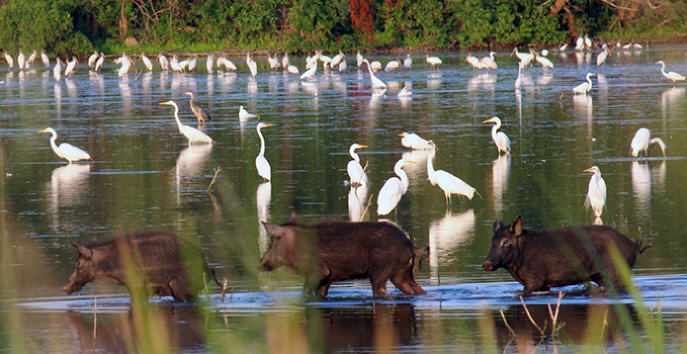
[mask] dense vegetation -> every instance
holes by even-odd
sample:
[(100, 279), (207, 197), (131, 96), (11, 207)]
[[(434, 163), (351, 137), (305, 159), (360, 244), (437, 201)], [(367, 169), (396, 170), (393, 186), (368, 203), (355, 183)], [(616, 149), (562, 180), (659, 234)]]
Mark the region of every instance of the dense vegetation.
[(687, 0), (373, 0), (106, 0), (0, 0), (0, 47), (12, 52), (22, 49), (45, 48), (48, 53), (85, 55), (95, 49), (113, 53), (133, 45), (132, 50), (158, 51), (179, 48), (191, 52), (222, 50), (268, 50), (296, 52), (323, 49), (327, 51), (359, 49), (391, 50), (395, 48), (449, 49), (508, 46), (526, 44), (553, 45), (571, 41), (576, 36), (587, 33), (608, 39), (625, 38), (637, 41), (658, 40), (678, 41), (687, 38)]

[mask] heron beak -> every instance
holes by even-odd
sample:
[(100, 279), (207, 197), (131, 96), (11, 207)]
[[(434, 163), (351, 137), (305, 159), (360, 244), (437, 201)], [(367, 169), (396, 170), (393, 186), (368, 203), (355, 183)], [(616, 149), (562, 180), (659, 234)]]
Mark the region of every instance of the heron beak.
[(594, 173), (593, 169), (591, 168), (589, 168), (583, 171), (584, 172)]
[(359, 148), (368, 148), (368, 146), (366, 145), (359, 145)]
[(396, 135), (400, 137), (404, 137), (408, 134), (406, 133), (400, 133)]
[(486, 120), (482, 122), (482, 124), (491, 123), (495, 122), (494, 121), (492, 117), (491, 119)]
[(418, 163), (417, 161), (405, 160), (405, 163), (409, 163), (411, 164)]
[(263, 129), (265, 127), (271, 127), (275, 125), (273, 124), (267, 123), (263, 125)]
[(168, 100), (167, 102), (164, 102), (158, 104), (160, 105), (170, 105)]
[(48, 131), (47, 127), (46, 129), (41, 130), (36, 133), (47, 133)]

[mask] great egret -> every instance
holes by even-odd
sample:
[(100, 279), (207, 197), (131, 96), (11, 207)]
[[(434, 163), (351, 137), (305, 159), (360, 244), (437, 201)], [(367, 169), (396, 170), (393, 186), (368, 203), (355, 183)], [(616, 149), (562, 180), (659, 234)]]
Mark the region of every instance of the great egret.
[(359, 50), (358, 49), (356, 56), (356, 61), (357, 67), (360, 67), (362, 64), (364, 59)]
[(11, 69), (12, 69), (14, 65), (14, 61), (12, 57), (5, 50), (4, 55), (4, 56), (8, 64), (10, 70)]
[(476, 189), (472, 187), (457, 177), (449, 173), (442, 170), (435, 171), (433, 165), (433, 160), (436, 154), (436, 148), (433, 142), (429, 142), (432, 149), (427, 161), (427, 169), (428, 177), (432, 185), (438, 185), (443, 191), (445, 195), (447, 206), (451, 205), (451, 194), (463, 195), (471, 200), (476, 192)]
[(664, 158), (666, 157), (665, 151), (666, 145), (663, 141), (659, 138), (650, 139), (650, 130), (646, 128), (641, 128), (637, 130), (637, 131), (631, 142), (631, 155), (636, 158), (642, 150), (645, 156), (648, 156), (654, 144), (657, 144), (661, 148)]
[(148, 70), (151, 71), (153, 70), (153, 65), (151, 60), (146, 56), (144, 52), (142, 52), (141, 55), (141, 59)]
[(161, 66), (161, 69), (164, 71), (168, 71), (169, 69), (169, 61), (165, 55), (161, 52), (160, 52), (157, 57), (158, 60)]
[(403, 138), (402, 139), (401, 142), (404, 147), (410, 148), (414, 150), (431, 150), (432, 148), (430, 143), (416, 134), (411, 132), (404, 132), (397, 135)]
[(24, 70), (25, 62), (25, 56), (20, 48), (19, 53), (17, 59), (19, 70)]
[(246, 62), (252, 76), (255, 77), (257, 74), (257, 63), (251, 58), (249, 53), (247, 53), (246, 60)]
[(282, 68), (287, 69), (289, 67), (290, 63), (289, 57), (287, 52), (285, 52), (283, 57), (282, 58)]
[(193, 91), (189, 91), (183, 94), (188, 95), (191, 97), (190, 102), (191, 109), (197, 119), (199, 124), (204, 123), (209, 120), (211, 120), (211, 117), (207, 111), (203, 108), (195, 104), (195, 95)]
[(212, 73), (213, 71), (214, 61), (214, 57), (212, 53), (211, 53), (207, 56), (206, 61), (206, 68), (208, 73)]
[(313, 77), (315, 75), (317, 68), (317, 61), (316, 57), (312, 57), (308, 63), (309, 65), (309, 69), (303, 73), (300, 77), (301, 80)]
[(554, 64), (547, 58), (538, 54), (531, 49), (530, 50), (530, 54), (534, 55), (536, 61), (540, 64), (545, 68), (554, 68)]
[(517, 47), (515, 47), (512, 53), (516, 55), (517, 58), (521, 61), (523, 69), (529, 65), (534, 59), (534, 55), (530, 53), (521, 53), (519, 52)]
[(372, 88), (382, 88), (386, 89), (387, 85), (381, 80), (377, 78), (374, 74), (372, 70), (369, 62), (367, 59), (363, 59), (363, 62), (367, 64), (368, 69), (370, 76), (372, 84)]
[(522, 71), (522, 63), (520, 62), (518, 62), (518, 76), (516, 80), (514, 85), (515, 89), (515, 91), (520, 91), (521, 87), (522, 77), (521, 73)]
[(433, 69), (437, 69), (438, 71), (438, 67), (436, 66), (440, 66), (442, 64), (442, 60), (439, 58), (435, 56), (430, 57), (429, 55), (426, 55), (426, 62), (432, 65)]
[(259, 175), (267, 181), (271, 181), (271, 168), (269, 163), (264, 156), (265, 150), (265, 141), (261, 132), (261, 128), (273, 126), (273, 124), (263, 123), (259, 123), (256, 128), (257, 133), (260, 139), (261, 144), (260, 151), (255, 161), (257, 171)]
[(50, 142), (52, 148), (56, 155), (61, 158), (68, 160), (71, 165), (73, 161), (86, 160), (91, 159), (90, 155), (85, 151), (70, 144), (66, 143), (61, 143), (58, 147), (55, 142), (57, 138), (57, 133), (53, 128), (49, 127), (48, 128), (38, 131), (38, 133), (51, 133), (52, 135)]
[(497, 65), (494, 58), (494, 54), (497, 54), (493, 51), (489, 53), (489, 56), (486, 56), (481, 59), (481, 63), (485, 68), (490, 69), (497, 69)]
[(592, 82), (590, 78), (591, 76), (595, 76), (597, 74), (591, 73), (587, 73), (586, 78), (587, 82), (579, 85), (577, 87), (573, 88), (572, 92), (575, 94), (584, 94), (586, 95), (592, 88)]
[(684, 81), (686, 80), (685, 76), (682, 75), (671, 71), (667, 73), (665, 71), (665, 64), (663, 61), (659, 61), (654, 64), (657, 65), (659, 64), (662, 65), (661, 71), (663, 75), (667, 78), (671, 80), (675, 83), (677, 81)]
[(504, 152), (507, 154), (510, 154), (511, 147), (510, 149), (511, 142), (507, 135), (503, 132), (498, 132), (498, 130), (501, 126), (501, 121), (499, 117), (493, 117), (489, 119), (484, 121), (483, 120), (483, 124), (490, 123), (496, 123), (492, 128), (491, 133), (492, 139), (496, 145), (498, 150), (499, 156), (502, 150)]
[(355, 151), (356, 149), (367, 148), (367, 146), (355, 143), (350, 146), (349, 153), (353, 160), (349, 161), (347, 166), (347, 170), (350, 180), (351, 185), (355, 187), (367, 185), (369, 181), (360, 162), (360, 159), (358, 155)]
[(276, 55), (276, 52), (274, 57), (273, 58), (269, 52), (268, 53), (268, 64), (270, 65), (270, 69), (275, 69), (279, 67), (279, 61)]
[(78, 62), (77, 58), (74, 55), (71, 62), (67, 58), (67, 65), (65, 69), (64, 75), (67, 76), (73, 73), (76, 65)]
[(377, 210), (377, 214), (381, 216), (389, 214), (397, 205), (403, 195), (406, 193), (409, 183), (408, 177), (402, 167), (407, 164), (416, 162), (400, 159), (402, 160), (397, 161), (394, 167), (394, 171), (398, 177), (389, 178), (382, 187), (379, 192), (377, 202), (378, 207)]
[(412, 59), (410, 54), (407, 54), (406, 58), (404, 60), (403, 64), (404, 68), (409, 69), (411, 69), (412, 65)]
[(243, 106), (240, 106), (239, 111), (239, 119), (242, 121), (252, 118), (259, 118), (259, 115), (249, 113), (247, 110), (245, 110)]
[(46, 53), (45, 53), (43, 49), (41, 52), (41, 59), (46, 69), (49, 69), (50, 65), (50, 60)]
[(389, 62), (388, 62), (384, 70), (387, 72), (392, 71), (399, 68), (401, 65), (400, 60), (393, 60)]
[(604, 64), (606, 59), (607, 59), (609, 52), (608, 46), (605, 43), (602, 47), (603, 51), (597, 56), (597, 66), (600, 66)]
[(182, 124), (179, 118), (178, 113), (179, 109), (177, 105), (174, 101), (168, 101), (159, 104), (162, 105), (169, 105), (173, 106), (175, 110), (174, 114), (178, 127), (180, 131), (189, 141), (189, 145), (190, 145), (196, 142), (199, 143), (206, 143), (211, 144), (213, 141), (209, 136), (202, 132), (192, 127), (188, 126)]
[(466, 62), (467, 62), (475, 69), (480, 69), (484, 68), (483, 64), (480, 59), (474, 56), (470, 53), (469, 52), (466, 58)]
[(592, 167), (583, 171), (593, 173), (589, 183), (588, 191), (585, 202), (585, 207), (587, 208), (591, 206), (596, 218), (600, 217), (605, 207), (606, 199), (606, 185), (604, 180), (601, 176), (601, 172), (597, 166), (592, 166)]
[(105, 57), (104, 53), (101, 52), (99, 57), (95, 64), (94, 70), (97, 72), (99, 72), (102, 67), (103, 63), (104, 63)]

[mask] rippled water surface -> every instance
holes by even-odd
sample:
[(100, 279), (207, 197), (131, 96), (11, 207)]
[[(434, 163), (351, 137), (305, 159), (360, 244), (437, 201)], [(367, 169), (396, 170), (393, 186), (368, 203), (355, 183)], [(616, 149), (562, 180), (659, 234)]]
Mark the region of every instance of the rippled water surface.
[[(365, 352), (386, 349), (402, 352), (519, 352), (536, 347), (543, 351), (576, 352), (591, 348), (613, 352), (639, 351), (632, 339), (644, 309), (663, 314), (663, 344), (667, 351), (684, 350), (684, 322), (687, 311), (687, 203), (687, 98), (685, 82), (674, 84), (661, 76), (656, 60), (664, 60), (671, 71), (687, 74), (687, 56), (681, 47), (655, 47), (634, 51), (614, 51), (604, 67), (594, 66), (596, 55), (550, 53), (556, 68), (545, 70), (538, 65), (524, 70), (522, 92), (513, 92), (518, 63), (506, 53), (497, 54), (498, 71), (475, 71), (464, 61), (466, 53), (439, 53), (445, 64), (435, 71), (417, 56), (413, 69), (376, 73), (390, 87), (383, 93), (373, 91), (367, 70), (357, 69), (351, 59), (346, 73), (318, 70), (314, 81), (266, 68), (266, 60), (260, 58), (258, 76), (251, 78), (242, 58), (233, 58), (240, 70), (208, 74), (203, 66), (188, 74), (134, 71), (119, 79), (114, 64), (97, 74), (80, 65), (73, 76), (54, 79), (52, 71), (0, 72), (0, 166), (2, 253), (0, 351), (99, 352), (146, 351), (145, 329), (136, 327), (125, 288), (102, 282), (90, 283), (78, 295), (64, 296), (62, 289), (73, 269), (77, 253), (71, 245), (126, 232), (157, 230), (175, 233), (199, 242), (209, 263), (229, 285), (230, 292), (223, 300), (215, 288), (207, 308), (171, 303), (171, 298), (151, 299), (159, 315), (152, 325), (168, 338), (173, 352)], [(407, 193), (388, 217), (406, 231), (416, 245), (430, 244), (430, 260), (415, 276), (429, 295), (410, 298), (393, 289), (393, 300), (373, 300), (367, 280), (334, 285), (328, 299), (302, 303), (299, 295), (302, 279), (285, 269), (260, 274), (255, 267), (270, 241), (259, 221), (282, 223), (294, 210), (304, 222), (324, 218), (377, 220), (375, 199), (384, 181), (393, 176), (393, 165), (400, 157), (418, 162), (404, 167), (411, 182)], [(559, 301), (555, 292), (525, 298), (534, 323), (549, 325), (541, 332), (529, 321), (517, 293), (523, 288), (503, 270), (487, 273), (481, 266), (489, 250), (494, 220), (500, 216), (508, 223), (521, 214), (528, 228), (547, 228), (592, 223), (594, 215), (583, 207), (590, 175), (581, 171), (598, 165), (608, 186), (607, 208), (602, 221), (634, 239), (644, 238), (653, 247), (639, 257), (633, 273), (643, 304), (627, 294), (614, 300), (579, 286), (565, 288), (558, 321), (566, 324), (554, 336), (548, 306)], [(471, 200), (454, 196), (448, 210), (442, 191), (427, 181), (426, 152), (404, 149), (397, 134), (410, 130), (437, 143), (435, 167), (454, 174), (476, 188), (480, 195)], [(190, 146), (177, 128), (172, 107), (158, 104), (172, 99), (179, 104), (182, 123), (198, 126), (188, 106), (188, 89), (197, 92), (197, 103), (209, 110), (213, 120), (201, 127), (216, 143)], [(273, 181), (265, 184), (253, 165), (260, 148), (255, 119), (238, 120), (239, 105), (275, 126), (263, 128)], [(50, 149), (49, 135), (36, 132), (50, 126), (59, 133), (57, 143), (68, 142), (89, 152), (94, 161), (66, 165)], [(630, 158), (631, 138), (643, 126), (667, 143), (667, 159), (654, 149), (650, 158)], [(348, 147), (355, 142), (369, 146), (358, 151), (371, 183), (368, 187), (351, 190), (347, 183)], [(499, 115), (512, 142), (512, 155), (499, 157), (484, 120)], [(573, 96), (571, 90), (591, 71), (597, 74), (590, 95)], [(413, 85), (411, 98), (396, 97), (405, 84)], [(650, 336), (641, 330), (634, 335), (646, 346)], [(636, 326), (623, 327), (623, 315)], [(291, 58), (302, 69), (305, 58)], [(218, 167), (216, 184), (207, 190)], [(374, 57), (385, 63), (395, 56)]]

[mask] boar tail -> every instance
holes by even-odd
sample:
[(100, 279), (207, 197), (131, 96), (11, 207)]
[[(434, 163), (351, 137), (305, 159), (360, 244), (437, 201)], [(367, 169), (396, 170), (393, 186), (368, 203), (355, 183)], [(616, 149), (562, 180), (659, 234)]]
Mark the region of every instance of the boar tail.
[(418, 247), (414, 247), (414, 251), (413, 252), (415, 257), (419, 257), (422, 253), (426, 251), (426, 255), (422, 257), (419, 258), (418, 263), (418, 270), (421, 271), (422, 269), (422, 265), (423, 261), (429, 258), (430, 253), (430, 249), (429, 245), (424, 245), (426, 246)]
[(644, 246), (642, 240), (639, 240), (635, 242), (638, 250), (639, 255), (643, 254), (644, 251), (652, 247), (652, 245), (648, 245)]
[(217, 280), (216, 273), (214, 269), (210, 269), (212, 276), (213, 279), (216, 284), (221, 288), (223, 288), (223, 285)]

